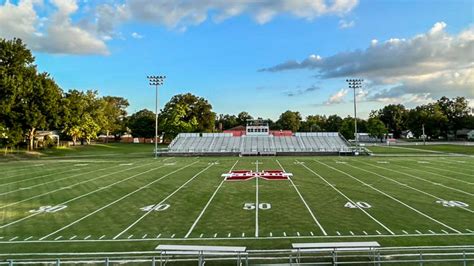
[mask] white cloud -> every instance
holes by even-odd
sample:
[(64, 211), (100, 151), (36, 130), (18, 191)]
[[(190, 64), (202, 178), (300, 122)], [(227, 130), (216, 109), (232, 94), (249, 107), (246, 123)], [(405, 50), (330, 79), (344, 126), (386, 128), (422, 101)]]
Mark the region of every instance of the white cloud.
[(138, 39), (142, 39), (143, 37), (144, 36), (137, 33), (138, 32), (134, 32), (131, 34), (132, 38)]
[[(116, 7), (121, 10), (119, 13), (125, 12), (127, 14), (123, 18), (159, 25), (163, 25), (171, 28), (183, 30), (189, 26), (198, 25), (209, 19), (209, 15), (216, 23), (239, 15), (246, 14), (250, 15), (257, 23), (262, 24), (267, 23), (280, 14), (289, 14), (297, 18), (312, 20), (320, 16), (333, 14), (340, 15), (349, 12), (358, 4), (358, 0), (241, 0), (233, 1), (211, 0), (126, 0), (124, 4)], [(109, 17), (102, 17), (102, 19), (109, 21), (114, 18)]]
[(343, 19), (339, 21), (339, 28), (344, 29), (351, 28), (355, 26), (355, 21), (351, 20), (352, 21), (347, 21)]
[[(9, 38), (17, 37), (22, 39), (34, 50), (51, 53), (74, 54), (109, 54), (105, 41), (122, 37), (121, 33), (116, 30), (121, 24), (129, 22), (143, 22), (166, 27), (180, 31), (185, 31), (189, 26), (198, 25), (211, 18), (216, 22), (222, 21), (237, 16), (245, 14), (253, 18), (259, 24), (267, 23), (279, 15), (287, 14), (300, 19), (311, 20), (324, 15), (343, 15), (350, 11), (358, 4), (358, 0), (238, 0), (234, 1), (210, 0), (124, 0), (116, 4), (112, 0), (99, 4), (94, 7), (92, 14), (88, 11), (92, 6), (89, 1), (81, 0), (19, 0), (17, 4), (13, 4), (8, 0), (0, 7), (0, 37)], [(48, 5), (40, 11), (48, 13), (46, 17), (38, 18), (38, 8), (42, 5)], [(87, 14), (80, 13), (85, 10)]]
[(343, 103), (344, 101), (344, 99), (348, 93), (348, 89), (341, 89), (329, 97), (329, 99), (324, 103), (327, 104), (336, 104)]
[(372, 85), (367, 99), (374, 100), (398, 99), (415, 101), (415, 96), (421, 99), (429, 97), (436, 98), (443, 96), (459, 96), (474, 97), (474, 27), (472, 26), (455, 35), (448, 34), (445, 30), (447, 26), (444, 22), (438, 22), (424, 34), (420, 34), (408, 39), (392, 38), (384, 42), (374, 41), (364, 50), (357, 50), (339, 53), (316, 60), (311, 56), (300, 62), (293, 60), (268, 68), (260, 70), (274, 72), (295, 69), (315, 69), (319, 78), (360, 77), (370, 81)]
[(20, 0), (17, 5), (11, 3), (7, 1), (0, 8), (0, 37), (7, 38), (11, 38), (15, 37), (23, 39), (33, 50), (50, 53), (71, 54), (109, 54), (106, 45), (102, 40), (92, 33), (80, 27), (72, 22), (71, 17), (78, 10), (78, 6), (76, 0), (51, 0), (50, 2), (56, 10), (47, 18), (38, 18), (35, 8), (40, 5), (44, 5), (43, 1), (37, 0)]

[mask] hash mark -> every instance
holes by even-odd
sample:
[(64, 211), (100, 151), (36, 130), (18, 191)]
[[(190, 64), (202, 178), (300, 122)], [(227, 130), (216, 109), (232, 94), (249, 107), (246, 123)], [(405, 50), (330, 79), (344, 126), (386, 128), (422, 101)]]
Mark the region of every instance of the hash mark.
[(311, 236), (314, 236), (314, 233), (312, 231), (310, 232)]
[(142, 238), (143, 239), (145, 239), (147, 236), (147, 234), (144, 234)]
[(470, 230), (471, 229), (466, 229), (468, 232), (473, 233), (474, 233), (474, 231)]
[(243, 231), (242, 236), (243, 237), (245, 237), (245, 233)]
[(270, 232), (270, 237), (272, 237), (272, 232)]
[(381, 235), (381, 232), (377, 230), (376, 229), (377, 234)]
[(367, 235), (369, 234), (365, 231), (362, 232), (366, 235)]
[(450, 234), (448, 232), (442, 229), (441, 231), (442, 231), (446, 234)]
[(129, 236), (128, 239), (131, 239), (133, 236), (133, 234)]
[(422, 234), (419, 230), (415, 230), (418, 234)]
[(231, 232), (230, 234), (229, 232), (227, 237), (230, 237), (231, 236)]
[(336, 233), (340, 236), (341, 235), (339, 231), (336, 231)]
[(408, 232), (404, 230), (401, 231), (405, 234), (408, 234)]
[(175, 234), (173, 234), (172, 233), (171, 238), (174, 238), (175, 236)]
[(19, 237), (17, 236), (14, 237), (9, 240), (9, 241), (13, 241)]
[(435, 232), (431, 230), (427, 230), (432, 234), (435, 234)]
[(199, 237), (200, 238), (202, 238), (204, 234), (202, 232)]
[(161, 233), (157, 235), (156, 238), (160, 238), (161, 234)]
[(62, 238), (62, 236), (58, 236), (58, 237), (53, 240), (58, 240)]
[(287, 235), (286, 232), (283, 232), (283, 234), (286, 238)]
[(103, 239), (106, 235), (102, 235), (99, 239), (99, 240)]
[(27, 237), (29, 238), (24, 239), (24, 241), (30, 240), (30, 239), (34, 237), (32, 236)]
[(87, 236), (83, 239), (86, 240), (90, 238), (92, 236), (90, 235)]
[(297, 232), (297, 236), (300, 236), (300, 234), (301, 233)]
[(215, 239), (217, 237), (217, 233), (215, 233), (214, 236)]
[(72, 236), (69, 240), (72, 240), (76, 238), (78, 236), (76, 235)]
[(355, 235), (354, 234), (351, 230), (350, 233), (351, 235)]

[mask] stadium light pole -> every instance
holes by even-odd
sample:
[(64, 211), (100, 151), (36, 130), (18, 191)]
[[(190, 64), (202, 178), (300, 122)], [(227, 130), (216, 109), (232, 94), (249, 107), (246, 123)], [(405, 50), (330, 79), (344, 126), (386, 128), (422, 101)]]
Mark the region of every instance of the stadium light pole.
[(163, 85), (166, 78), (166, 76), (146, 76), (149, 81), (149, 85), (151, 86), (155, 86), (156, 91), (155, 108), (155, 155), (155, 159), (157, 159), (158, 155), (157, 150), (158, 152), (158, 90), (159, 86)]
[(363, 79), (346, 79), (347, 84), (348, 82), (348, 87), (353, 89), (354, 93), (354, 118), (354, 124), (355, 130), (354, 134), (356, 145), (356, 152), (360, 151), (359, 150), (359, 144), (357, 130), (357, 116), (356, 97), (356, 89), (362, 88), (362, 85)]

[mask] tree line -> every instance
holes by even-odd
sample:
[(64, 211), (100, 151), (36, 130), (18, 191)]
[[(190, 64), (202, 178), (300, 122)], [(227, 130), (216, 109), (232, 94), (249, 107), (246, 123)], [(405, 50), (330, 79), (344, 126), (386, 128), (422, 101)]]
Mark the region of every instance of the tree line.
[[(63, 91), (48, 73), (38, 71), (31, 52), (20, 39), (5, 40), (0, 38), (0, 146), (14, 146), (25, 143), (32, 148), (36, 132), (40, 130), (57, 130), (62, 134), (61, 138), (71, 140), (75, 146), (76, 142), (89, 143), (100, 134), (118, 138), (125, 133), (130, 133), (134, 137), (152, 138), (155, 134), (155, 113), (146, 108), (128, 116), (126, 109), (129, 105), (128, 100), (122, 97), (110, 96), (99, 96), (98, 92), (93, 90), (84, 91), (74, 90)], [(410, 109), (400, 104), (392, 104), (371, 112), (368, 120), (358, 119), (358, 132), (365, 132), (374, 137), (381, 138), (391, 132), (395, 138), (400, 137), (403, 131), (409, 130), (417, 137), (422, 136), (422, 124), (426, 135), (431, 138), (446, 138), (458, 130), (466, 128), (474, 129), (474, 119), (468, 101), (463, 97), (449, 98), (443, 97), (436, 101)], [(245, 126), (247, 119), (254, 119), (249, 113), (244, 111), (237, 114), (216, 114), (207, 100), (189, 93), (173, 96), (159, 112), (159, 135), (164, 137), (164, 141), (171, 141), (178, 133), (195, 132), (220, 132), (240, 125)], [(286, 130), (306, 132), (339, 132), (349, 139), (354, 137), (354, 119), (349, 116), (343, 118), (337, 115), (310, 115), (304, 118), (299, 112), (289, 110), (282, 113), (276, 121), (268, 120), (271, 130)]]

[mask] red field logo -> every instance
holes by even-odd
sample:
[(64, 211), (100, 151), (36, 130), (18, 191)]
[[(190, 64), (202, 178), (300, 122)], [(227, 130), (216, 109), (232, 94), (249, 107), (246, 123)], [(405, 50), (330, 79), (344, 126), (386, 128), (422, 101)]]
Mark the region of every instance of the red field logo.
[(226, 178), (224, 179), (228, 181), (248, 180), (254, 178), (262, 178), (268, 180), (286, 180), (292, 176), (292, 173), (286, 173), (285, 171), (279, 170), (264, 170), (259, 172), (255, 172), (251, 170), (235, 170), (221, 175)]

